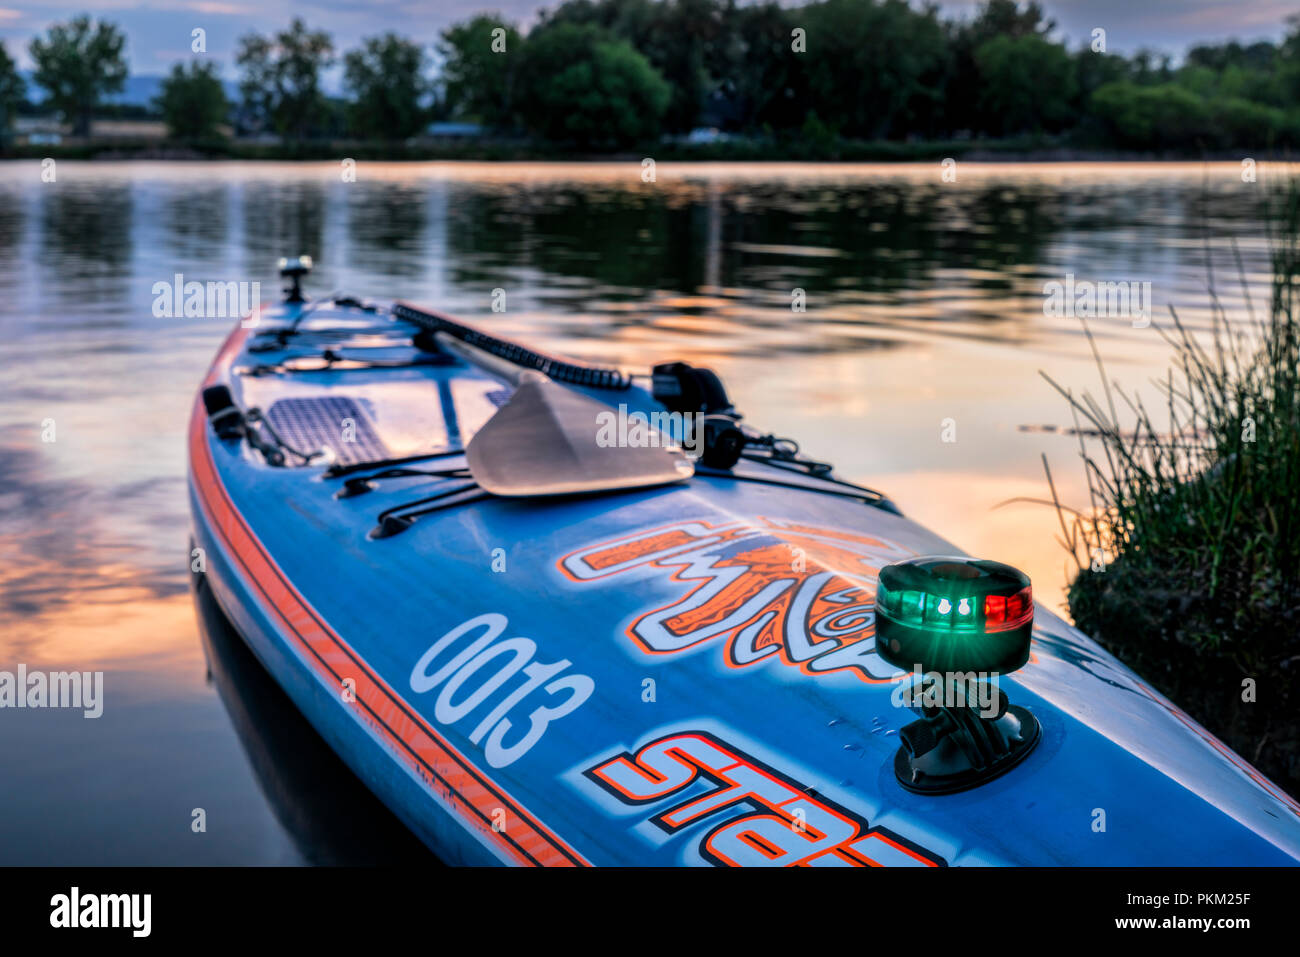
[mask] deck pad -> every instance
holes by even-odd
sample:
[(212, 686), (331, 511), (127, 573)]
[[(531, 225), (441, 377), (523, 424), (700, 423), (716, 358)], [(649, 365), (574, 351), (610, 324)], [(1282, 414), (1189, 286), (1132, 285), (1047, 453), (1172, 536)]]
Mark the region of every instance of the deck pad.
[(266, 417), (274, 429), (287, 443), (304, 452), (327, 448), (332, 454), (333, 461), (343, 464), (352, 464), (389, 458), (391, 453), (378, 435), (370, 415), (356, 399), (346, 396), (324, 395), (305, 397), (289, 397), (276, 400), (266, 412)]

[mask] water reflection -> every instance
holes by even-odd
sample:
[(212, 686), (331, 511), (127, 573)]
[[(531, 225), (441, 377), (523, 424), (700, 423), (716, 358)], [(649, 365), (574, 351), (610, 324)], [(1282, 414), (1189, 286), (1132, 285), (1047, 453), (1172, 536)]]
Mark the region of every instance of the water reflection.
[[(26, 217), (25, 203), (18, 196), (7, 196), (5, 202), (0, 202), (0, 262), (11, 262), (21, 247)], [(8, 293), (11, 287), (6, 283), (0, 286), (0, 292)]]
[(243, 249), (243, 271), (248, 277), (266, 275), (267, 266), (290, 250), (295, 254), (305, 254), (321, 259), (324, 246), (323, 236), (326, 216), (337, 211), (327, 198), (327, 186), (316, 178), (284, 181), (256, 179), (247, 183), (242, 188)]
[(214, 250), (223, 248), (229, 240), (229, 210), (231, 189), (228, 183), (196, 184), (190, 189), (169, 191), (160, 196), (162, 209), (160, 218), (162, 233), (158, 238), (168, 244), (168, 250), (181, 263), (200, 262)]
[(385, 276), (418, 276), (427, 267), (422, 258), (428, 219), (426, 208), (429, 198), (424, 190), (414, 186), (385, 184), (359, 183), (347, 191), (347, 215), (349, 232), (357, 238), (350, 255), (359, 271)]
[(127, 183), (97, 184), (90, 183), (60, 184), (47, 184), (39, 204), (42, 222), (43, 252), (48, 263), (66, 275), (77, 277), (117, 272), (131, 257), (133, 201), (131, 184)]
[(130, 183), (56, 183), (40, 186), (38, 193), (40, 247), (38, 257), (42, 297), (53, 307), (64, 308), (89, 298), (109, 302), (123, 297), (133, 250), (134, 195)]
[(252, 654), (223, 613), (205, 582), (199, 579), (194, 586), (194, 601), (209, 672), (268, 802), (305, 863), (318, 865), (439, 864), (436, 858), (370, 792), (324, 742)]

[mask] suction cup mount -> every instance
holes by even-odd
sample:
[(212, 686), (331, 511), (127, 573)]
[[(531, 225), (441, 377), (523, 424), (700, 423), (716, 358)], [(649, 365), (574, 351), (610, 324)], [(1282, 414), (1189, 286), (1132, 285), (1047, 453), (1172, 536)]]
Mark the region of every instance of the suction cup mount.
[(960, 557), (922, 557), (886, 566), (880, 570), (876, 599), (876, 652), (892, 665), (921, 674), (905, 692), (904, 701), (920, 712), (920, 719), (902, 728), (894, 766), (900, 785), (913, 792), (938, 795), (952, 793), (978, 786), (1010, 770), (1030, 753), (1041, 737), (1040, 724), (1028, 709), (1010, 704), (997, 682), (999, 676), (1021, 668), (1028, 660), (1033, 618), (1031, 581), (1017, 569), (996, 562)]

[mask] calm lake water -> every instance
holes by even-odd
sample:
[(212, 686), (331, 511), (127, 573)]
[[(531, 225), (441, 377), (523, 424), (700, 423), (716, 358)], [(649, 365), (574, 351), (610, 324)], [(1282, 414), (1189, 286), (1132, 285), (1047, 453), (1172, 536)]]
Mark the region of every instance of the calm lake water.
[[(656, 183), (642, 183), (640, 165), (359, 164), (355, 183), (342, 183), (338, 164), (58, 163), (55, 183), (43, 183), (39, 163), (0, 163), (0, 668), (104, 670), (105, 714), (86, 721), (79, 712), (0, 710), (0, 863), (315, 863), (428, 859), (314, 736), (189, 579), (184, 430), (194, 391), (228, 325), (225, 321), (154, 318), (152, 285), (181, 272), (187, 280), (259, 280), (274, 298), (276, 257), (309, 252), (318, 264), (308, 288), (422, 301), (549, 349), (638, 368), (675, 358), (716, 368), (749, 423), (799, 440), (805, 452), (890, 495), (906, 513), (972, 552), (1026, 569), (1040, 598), (1060, 607), (1068, 567), (1051, 508), (1007, 499), (1045, 497), (1044, 452), (1065, 501), (1081, 505), (1084, 491), (1073, 439), (1039, 427), (1070, 424), (1068, 409), (1038, 372), (1077, 389), (1099, 385), (1079, 320), (1045, 315), (1044, 283), (1067, 280), (1150, 282), (1154, 320), (1163, 322), (1172, 303), (1189, 326), (1209, 328), (1209, 276), (1228, 310), (1245, 315), (1234, 241), (1258, 308), (1266, 308), (1268, 175), (1243, 184), (1238, 164), (961, 165), (956, 182), (942, 182), (940, 166), (659, 166)], [(1092, 324), (1112, 378), (1151, 397), (1169, 353), (1157, 330), (1112, 317)], [(491, 313), (492, 291), (505, 289), (507, 312)], [(791, 309), (793, 290), (804, 290), (805, 312)], [(201, 807), (207, 830), (190, 826)]]

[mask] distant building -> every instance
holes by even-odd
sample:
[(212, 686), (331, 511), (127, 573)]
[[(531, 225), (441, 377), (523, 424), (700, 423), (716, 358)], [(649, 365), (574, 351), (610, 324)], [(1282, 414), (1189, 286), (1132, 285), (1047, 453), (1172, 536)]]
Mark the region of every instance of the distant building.
[(429, 125), (423, 135), (428, 138), (476, 138), (485, 135), (485, 130), (480, 124), (463, 122), (436, 122)]
[[(164, 122), (153, 120), (94, 120), (91, 124), (89, 136), (84, 140), (104, 143), (121, 142), (160, 141), (166, 138), (167, 130)], [(16, 116), (13, 126), (13, 138), (16, 143), (31, 145), (60, 145), (72, 141), (82, 142), (82, 138), (71, 137), (71, 126), (64, 123), (55, 115), (37, 116)]]
[(734, 138), (731, 134), (726, 133), (712, 127), (702, 127), (691, 130), (682, 141), (691, 145), (697, 145), (727, 142)]
[(52, 115), (40, 116), (25, 116), (19, 115), (14, 118), (12, 129), (13, 142), (20, 145), (61, 145), (66, 130), (57, 117)]
[(89, 139), (97, 141), (121, 141), (162, 140), (167, 137), (167, 128), (164, 122), (157, 120), (94, 120), (91, 124)]

